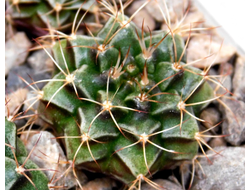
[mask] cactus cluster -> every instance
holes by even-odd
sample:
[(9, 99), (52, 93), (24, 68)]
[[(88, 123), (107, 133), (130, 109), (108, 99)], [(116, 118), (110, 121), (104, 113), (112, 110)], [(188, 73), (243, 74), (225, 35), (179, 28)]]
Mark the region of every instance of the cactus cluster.
[[(138, 184), (145, 181), (157, 189), (162, 188), (148, 179), (159, 170), (172, 168), (187, 160), (192, 160), (198, 153), (198, 149), (205, 143), (199, 130), (199, 122), (207, 122), (199, 118), (200, 111), (207, 106), (209, 102), (220, 97), (214, 95), (214, 91), (207, 81), (209, 68), (203, 71), (186, 62), (186, 48), (189, 39), (185, 42), (180, 35), (172, 31), (170, 26), (168, 31), (162, 31), (144, 32), (144, 23), (141, 28), (131, 22), (132, 17), (125, 16), (123, 11), (113, 13), (100, 31), (94, 36), (88, 28), (89, 35), (76, 35), (60, 36), (59, 31), (51, 53), (37, 40), (39, 44), (49, 56), (56, 66), (52, 79), (38, 81), (28, 84), (32, 86), (38, 83), (48, 82), (42, 90), (37, 91), (39, 103), (38, 113), (41, 118), (52, 127), (58, 140), (64, 145), (67, 157), (72, 163), (74, 172), (79, 166), (93, 172), (100, 172), (112, 176), (126, 184), (132, 189)], [(21, 153), (19, 145), (14, 146), (19, 140), (15, 137), (9, 137), (6, 148), (7, 166), (7, 171), (27, 161), (23, 161), (27, 153)], [(56, 17), (52, 19), (56, 26), (63, 23), (69, 16), (69, 11), (63, 10), (58, 23)], [(27, 175), (31, 185), (37, 189), (48, 189), (40, 186), (34, 181), (36, 177), (32, 173)], [(17, 182), (20, 174), (15, 174), (17, 179), (6, 183), (8, 188)], [(37, 0), (33, 3), (40, 7), (50, 2)], [(14, 125), (6, 120), (6, 127), (11, 126), (13, 129), (8, 128), (14, 135)], [(22, 9), (20, 0), (18, 8), (22, 13), (26, 6)], [(36, 171), (38, 176), (42, 176), (41, 171)], [(35, 21), (37, 16), (32, 7)], [(41, 14), (51, 11), (46, 9)], [(75, 179), (79, 179), (75, 171)]]
[[(87, 13), (87, 12), (95, 14), (99, 11), (98, 7), (95, 0), (36, 0), (7, 0), (7, 9), (6, 13), (10, 16), (9, 17), (16, 26), (20, 28), (26, 28), (28, 32), (29, 32), (35, 35), (44, 34), (46, 33), (45, 29), (49, 27), (55, 29), (59, 29), (62, 31), (69, 29), (73, 22), (75, 17), (75, 14), (78, 9), (82, 11)], [(95, 20), (93, 15), (89, 14), (88, 20), (91, 22)], [(81, 9), (78, 8), (81, 7)]]

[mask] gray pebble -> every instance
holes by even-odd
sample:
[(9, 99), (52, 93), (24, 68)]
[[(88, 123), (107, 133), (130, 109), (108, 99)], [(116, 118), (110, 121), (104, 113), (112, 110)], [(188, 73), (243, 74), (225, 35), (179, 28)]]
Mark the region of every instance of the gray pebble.
[(232, 77), (233, 71), (234, 69), (232, 65), (228, 63), (224, 63), (220, 64), (220, 67), (218, 73), (220, 75), (225, 75), (220, 78), (218, 78), (221, 83), (224, 86), (222, 87), (215, 92), (218, 94), (224, 94), (228, 96), (230, 95), (230, 92), (232, 92)]
[[(34, 82), (30, 79), (29, 74), (33, 79), (35, 81), (51, 78), (49, 74), (39, 73), (41, 74), (35, 74), (34, 76), (34, 70), (30, 68), (26, 65), (20, 65), (22, 66), (17, 66), (11, 69), (9, 72), (7, 79), (7, 83), (6, 90), (7, 88), (7, 93), (15, 91), (20, 88), (26, 88), (30, 90), (31, 90), (27, 85), (19, 76), (20, 76), (30, 83)], [(37, 85), (39, 89), (43, 89), (41, 88), (47, 83), (38, 83)]]
[[(200, 163), (205, 173), (205, 177), (202, 177), (203, 175), (202, 171), (199, 168), (198, 173), (199, 177), (195, 177), (195, 180), (191, 189), (192, 190), (245, 190), (245, 148), (241, 147), (217, 147), (215, 149), (217, 152), (222, 150), (221, 155), (217, 155), (209, 159), (214, 163), (212, 165), (208, 163), (207, 158), (201, 158)], [(210, 149), (206, 154), (214, 154)]]
[(5, 75), (7, 75), (9, 73), (10, 69), (14, 67), (15, 66), (20, 65), (24, 63), (29, 53), (28, 49), (30, 48), (32, 44), (28, 38), (26, 36), (24, 32), (19, 32), (15, 34), (15, 35), (8, 39), (6, 43), (5, 44)]
[(237, 58), (235, 66), (235, 72), (233, 78), (233, 92), (234, 96), (236, 96), (238, 100), (241, 100), (245, 102), (245, 58), (240, 56), (240, 57)]
[[(53, 62), (49, 57), (46, 52), (42, 49), (40, 50), (38, 50), (32, 53), (27, 60), (27, 61), (31, 67), (32, 67), (35, 72), (35, 73), (39, 73), (46, 72), (53, 70), (54, 63)], [(48, 49), (47, 51), (50, 53), (52, 52)]]
[(220, 105), (219, 108), (223, 114), (223, 119), (225, 119), (223, 123), (222, 124), (222, 131), (223, 135), (230, 135), (226, 137), (225, 138), (226, 141), (233, 145), (239, 145), (243, 142), (245, 141), (245, 104), (244, 102), (231, 99), (222, 98), (221, 100), (227, 107)]

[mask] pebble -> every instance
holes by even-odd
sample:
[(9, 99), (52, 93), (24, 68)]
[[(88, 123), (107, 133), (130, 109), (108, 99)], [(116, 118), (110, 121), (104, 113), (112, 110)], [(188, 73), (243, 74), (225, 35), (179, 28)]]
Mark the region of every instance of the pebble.
[[(154, 20), (152, 16), (145, 9), (141, 9), (132, 20), (140, 29), (142, 27), (143, 19), (144, 21), (144, 30), (145, 32), (149, 32), (149, 28), (152, 32), (155, 29), (156, 25)], [(142, 6), (144, 2), (142, 1), (134, 1), (131, 6), (128, 12), (129, 15), (133, 15), (134, 12)]]
[[(215, 125), (220, 122), (220, 113), (217, 109), (213, 107), (210, 107), (205, 109), (201, 112), (200, 117), (200, 118), (208, 122), (203, 122), (202, 124), (207, 128), (209, 128)], [(219, 127), (215, 127), (213, 130), (214, 132), (218, 131)]]
[[(10, 92), (15, 91), (19, 88), (26, 88), (30, 90), (32, 89), (27, 86), (27, 84), (18, 76), (20, 76), (30, 83), (32, 83), (32, 81), (29, 76), (30, 75), (33, 79), (35, 81), (46, 79), (48, 79), (50, 78), (50, 74), (47, 73), (43, 74), (45, 73), (34, 74), (34, 70), (29, 67), (26, 65), (22, 65), (20, 66), (16, 66), (12, 68), (9, 72), (7, 79), (7, 87), (6, 85), (7, 92)], [(43, 89), (41, 88), (47, 83), (43, 82), (45, 83), (38, 83), (37, 86), (39, 89)]]
[(5, 75), (7, 75), (9, 73), (10, 69), (14, 67), (15, 66), (20, 65), (24, 63), (29, 53), (29, 51), (28, 51), (32, 44), (28, 38), (26, 36), (24, 32), (17, 32), (17, 33), (6, 41), (5, 46)]
[(245, 104), (243, 101), (233, 100), (235, 99), (222, 98), (221, 100), (227, 107), (227, 108), (221, 104), (220, 104), (219, 108), (223, 115), (224, 122), (222, 124), (222, 131), (223, 135), (227, 135), (230, 134), (230, 135), (225, 137), (225, 140), (229, 143), (233, 145), (239, 145), (243, 142), (245, 141)]
[[(13, 116), (18, 113), (22, 111), (22, 108), (21, 110), (24, 101), (25, 101), (27, 96), (28, 90), (24, 88), (20, 88), (12, 92), (5, 96), (7, 103), (5, 107), (5, 115), (6, 117), (11, 116)], [(19, 120), (14, 120), (15, 125), (16, 123), (17, 128), (24, 126), (26, 122), (26, 119), (17, 119)], [(19, 118), (23, 116), (21, 115), (20, 115)]]
[[(177, 184), (172, 182), (168, 180), (162, 179), (157, 179), (152, 181), (160, 186), (159, 189), (170, 190), (182, 190), (182, 187), (178, 184), (177, 186)], [(155, 190), (155, 188), (146, 183), (145, 182), (142, 186), (142, 189), (145, 190)]]
[(152, 16), (156, 21), (160, 22), (164, 22), (164, 18), (159, 8), (159, 6), (161, 7), (164, 13), (165, 13), (165, 8), (164, 1), (166, 0), (161, 0), (163, 1), (150, 1), (145, 7), (145, 8), (151, 17)]
[[(183, 28), (182, 32), (178, 32), (184, 39), (185, 41), (189, 35), (190, 25), (190, 23), (194, 23), (196, 24), (192, 24), (192, 28), (198, 28), (203, 27), (201, 23), (198, 23), (204, 21), (204, 15), (200, 11), (196, 10), (188, 13), (186, 17), (183, 21), (180, 26), (182, 26), (186, 25), (187, 26)], [(162, 23), (161, 28), (162, 30), (169, 31), (169, 30), (168, 26), (164, 23)], [(172, 28), (177, 28), (175, 27), (179, 24), (177, 23), (171, 25)], [(188, 31), (183, 31), (183, 30), (187, 30)], [(196, 32), (191, 32), (194, 33), (198, 33)]]
[(188, 1), (184, 0), (167, 0), (167, 3), (168, 7), (171, 20), (171, 22), (175, 22), (177, 20), (175, 19), (182, 20), (180, 19), (184, 16), (185, 12), (182, 10), (186, 10), (188, 6)]
[(234, 70), (233, 66), (232, 65), (232, 64), (226, 62), (221, 64), (220, 65), (220, 69), (219, 67), (218, 75), (222, 75), (221, 76), (220, 78), (217, 78), (223, 86), (223, 88), (221, 87), (215, 92), (218, 94), (223, 94), (227, 96), (229, 96), (232, 91), (232, 77)]
[[(53, 61), (48, 57), (47, 53), (43, 50), (37, 50), (31, 54), (27, 60), (28, 64), (32, 67), (35, 72), (35, 74), (40, 73), (51, 71), (53, 71), (54, 65)], [(50, 53), (51, 53), (50, 49), (46, 50)]]
[(99, 178), (95, 179), (82, 186), (82, 190), (113, 190), (113, 188), (117, 187), (115, 180), (114, 180), (110, 178)]
[[(37, 141), (41, 134), (41, 137), (37, 144), (36, 148), (33, 151), (30, 157), (31, 160), (35, 163), (41, 168), (51, 169), (55, 170), (57, 166), (58, 165), (57, 172), (54, 179), (55, 181), (69, 166), (69, 164), (61, 164), (57, 164), (58, 157), (60, 154), (60, 161), (67, 161), (66, 157), (62, 149), (59, 144), (51, 133), (46, 131), (44, 131), (39, 134), (35, 134), (31, 136), (30, 137), (27, 144), (26, 145), (27, 151), (30, 152), (31, 150), (35, 145)], [(74, 176), (72, 172), (69, 172), (65, 179), (63, 177), (55, 184), (60, 185), (61, 185), (65, 182), (64, 186), (65, 185), (69, 188), (70, 188), (76, 185), (76, 181)], [(84, 183), (88, 180), (84, 173), (80, 172), (82, 174), (77, 176), (80, 177), (80, 181)], [(45, 171), (43, 172), (47, 175), (48, 179), (51, 179), (54, 173), (54, 171)], [(46, 154), (47, 156), (43, 155)]]
[[(200, 159), (200, 163), (204, 171), (205, 177), (203, 177), (203, 174), (200, 168), (198, 170), (198, 177), (195, 177), (193, 185), (191, 190), (245, 190), (245, 147), (216, 147), (215, 150), (216, 152), (222, 151), (220, 154), (209, 158), (213, 164), (209, 164), (206, 157)], [(206, 154), (215, 154), (210, 149)]]
[(7, 116), (8, 110), (10, 115), (14, 115), (13, 114), (17, 107), (23, 104), (23, 103), (26, 99), (28, 91), (26, 88), (20, 88), (16, 90), (17, 91), (12, 92), (7, 95), (6, 94), (7, 105), (5, 107), (5, 116)]
[(245, 58), (241, 56), (239, 56), (236, 60), (235, 69), (233, 79), (233, 93), (235, 97), (237, 97), (238, 100), (241, 100), (245, 102)]
[[(187, 63), (192, 62), (199, 59), (204, 58), (209, 55), (209, 48), (211, 53), (215, 53), (215, 54), (210, 57), (200, 61), (192, 65), (201, 68), (205, 68), (212, 64), (214, 65), (226, 62), (236, 53), (236, 48), (230, 45), (224, 44), (222, 46), (221, 50), (219, 51), (222, 41), (222, 39), (221, 39), (216, 36), (212, 36), (212, 43), (210, 43), (210, 36), (208, 35), (200, 34), (202, 35), (195, 36), (190, 39), (187, 50)], [(218, 52), (217, 56), (216, 58), (216, 52), (217, 54)], [(213, 63), (214, 59), (215, 59), (215, 62)]]
[(198, 27), (199, 25), (198, 26), (196, 22), (200, 22), (204, 21), (205, 17), (204, 19), (204, 14), (197, 9), (193, 11), (191, 11), (189, 12), (186, 17), (183, 21), (183, 24), (181, 25), (186, 25), (187, 23), (188, 27), (190, 27), (190, 23), (193, 23), (193, 27), (194, 26)]
[(212, 138), (208, 144), (213, 148), (216, 147), (222, 146), (226, 146), (227, 145), (225, 139), (222, 137), (214, 137), (216, 138)]

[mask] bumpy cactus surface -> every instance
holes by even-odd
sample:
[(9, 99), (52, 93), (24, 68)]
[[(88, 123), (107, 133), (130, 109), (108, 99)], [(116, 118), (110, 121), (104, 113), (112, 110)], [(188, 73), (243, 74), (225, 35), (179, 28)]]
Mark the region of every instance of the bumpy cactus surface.
[(50, 27), (55, 28), (61, 28), (61, 30), (66, 27), (72, 24), (76, 12), (79, 7), (84, 11), (88, 11), (93, 13), (97, 11), (97, 7), (95, 4), (95, 0), (28, 0), (30, 1), (24, 0), (8, 0), (9, 5), (7, 8), (7, 13), (11, 15), (11, 19), (15, 22), (16, 25), (27, 28), (33, 32), (39, 34), (39, 30), (42, 34), (42, 29)]
[(112, 17), (100, 31), (96, 37), (79, 35), (58, 41), (53, 48), (53, 60), (58, 69), (53, 78), (43, 89), (43, 96), (39, 109), (42, 117), (56, 129), (59, 138), (64, 142), (68, 159), (73, 161), (75, 167), (79, 165), (91, 171), (100, 172), (111, 175), (127, 184), (143, 179), (162, 169), (171, 167), (184, 160), (190, 160), (197, 154), (198, 146), (195, 136), (198, 131), (198, 120), (199, 111), (206, 106), (206, 100), (213, 98), (213, 90), (205, 81), (202, 71), (185, 63), (185, 44), (180, 36), (162, 31), (156, 32), (150, 35), (143, 32), (131, 22), (126, 22), (129, 18), (119, 15), (116, 19)]
[(6, 143), (5, 150), (5, 190), (31, 190), (35, 189), (40, 190), (49, 190), (48, 185), (49, 181), (44, 173), (40, 170), (38, 166), (29, 159), (28, 154), (22, 141), (17, 137), (16, 132), (16, 127), (14, 123), (5, 119), (5, 145)]

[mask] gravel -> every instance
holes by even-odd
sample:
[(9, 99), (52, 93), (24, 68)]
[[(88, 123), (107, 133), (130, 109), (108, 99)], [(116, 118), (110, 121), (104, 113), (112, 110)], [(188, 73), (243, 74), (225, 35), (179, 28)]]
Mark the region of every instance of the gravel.
[[(211, 165), (208, 163), (206, 158), (200, 159), (200, 163), (205, 173), (205, 177), (204, 178), (202, 172), (199, 168), (198, 173), (198, 177), (196, 177), (193, 186), (190, 190), (244, 190), (245, 188), (245, 147), (216, 147), (215, 150), (218, 151), (222, 151), (221, 155), (217, 155), (210, 159), (214, 163)], [(207, 153), (208, 154), (214, 153), (210, 149)]]

